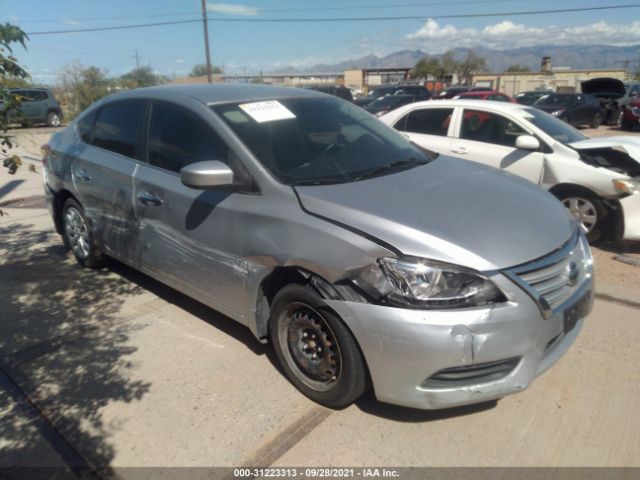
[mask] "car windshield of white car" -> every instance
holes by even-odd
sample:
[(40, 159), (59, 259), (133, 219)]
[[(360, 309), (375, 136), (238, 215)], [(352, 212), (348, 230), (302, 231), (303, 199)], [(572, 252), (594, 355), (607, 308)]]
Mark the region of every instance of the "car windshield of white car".
[(276, 179), (287, 185), (343, 183), (366, 177), (367, 173), (376, 171), (386, 175), (395, 172), (397, 168), (379, 170), (383, 166), (392, 163), (403, 169), (415, 168), (432, 160), (435, 155), (412, 144), (408, 139), (392, 130), (355, 105), (335, 98), (307, 97), (217, 105), (212, 108), (234, 132), (253, 154)]
[(534, 108), (526, 108), (524, 117), (531, 123), (559, 142), (566, 144), (575, 142), (587, 139), (588, 137), (567, 123), (553, 116)]

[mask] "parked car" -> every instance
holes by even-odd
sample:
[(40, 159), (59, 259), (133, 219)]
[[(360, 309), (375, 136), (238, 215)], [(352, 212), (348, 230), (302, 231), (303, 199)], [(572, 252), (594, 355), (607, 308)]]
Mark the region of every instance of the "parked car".
[(625, 86), (623, 82), (617, 79), (608, 77), (596, 78), (581, 82), (581, 89), (583, 93), (592, 95), (597, 98), (603, 111), (602, 122), (607, 125), (617, 125), (620, 118), (621, 111), (619, 102), (625, 96)]
[(379, 98), (362, 108), (378, 117), (394, 109), (407, 104), (420, 100), (419, 97), (411, 95), (391, 95)]
[[(544, 188), (557, 197), (580, 223), (591, 241), (604, 236), (616, 240), (640, 240), (640, 139), (628, 137), (603, 137), (591, 139), (557, 118), (535, 108), (516, 104), (476, 101), (449, 100), (441, 102), (418, 102), (393, 111), (381, 117), (381, 121), (401, 131), (416, 144), (440, 153), (492, 166), (523, 177)], [(511, 198), (504, 201), (515, 201)]]
[(448, 88), (439, 93), (434, 99), (450, 99), (454, 97), (463, 93), (470, 92), (492, 91), (493, 89), (489, 87), (474, 87), (466, 85), (456, 85)]
[(473, 100), (488, 100), (506, 102), (513, 103), (517, 103), (512, 98), (505, 94), (497, 91), (489, 90), (487, 91), (481, 91), (465, 92), (455, 96), (454, 99)]
[(315, 85), (311, 86), (306, 86), (302, 88), (304, 88), (336, 96), (345, 100), (353, 102), (354, 98), (350, 89), (341, 85)]
[(541, 98), (543, 96), (554, 92), (551, 90), (535, 90), (533, 91), (526, 91), (516, 94), (514, 98), (517, 103), (525, 105), (531, 105)]
[(24, 89), (8, 89), (11, 94), (18, 97), (21, 102), (19, 115), (11, 119), (13, 122), (20, 123), (24, 126), (32, 124), (45, 123), (49, 126), (60, 126), (64, 117), (59, 103), (51, 90), (39, 88), (26, 88)]
[(412, 85), (396, 84), (394, 85), (388, 85), (377, 87), (366, 96), (357, 98), (354, 102), (358, 105), (364, 107), (376, 100), (385, 96), (392, 95), (412, 95), (422, 100), (426, 100), (431, 98), (431, 92), (423, 86), (417, 85)]
[(632, 101), (640, 97), (640, 83), (628, 82), (624, 84), (625, 92), (624, 96), (618, 99), (617, 102), (621, 109), (632, 102)]
[(624, 106), (621, 113), (621, 128), (628, 131), (632, 130), (639, 125), (640, 121), (640, 99), (636, 98), (629, 103)]
[(555, 363), (574, 341), (593, 302), (592, 258), (584, 235), (555, 198), (526, 181), (495, 170), (424, 150), (349, 102), (312, 91), (256, 85), (171, 85), (126, 91), (101, 99), (50, 140), (43, 163), (44, 184), (55, 226), (81, 265), (96, 268), (107, 255), (130, 265), (246, 325), (261, 342), (271, 342), (282, 367), (292, 384), (308, 397), (330, 407), (345, 407), (371, 386), (380, 401), (426, 409), (476, 403), (522, 391), (538, 375)]
[(604, 111), (601, 107), (599, 101), (593, 96), (586, 94), (562, 94), (554, 93), (543, 96), (532, 105), (574, 126), (588, 125), (592, 128), (598, 128), (602, 122), (604, 115)]

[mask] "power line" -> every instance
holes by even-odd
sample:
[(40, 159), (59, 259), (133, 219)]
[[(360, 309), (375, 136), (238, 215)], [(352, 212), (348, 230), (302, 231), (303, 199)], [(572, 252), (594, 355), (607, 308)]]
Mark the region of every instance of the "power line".
[[(366, 17), (305, 18), (234, 18), (208, 18), (208, 22), (251, 23), (255, 23), (324, 22), (390, 21), (407, 20), (423, 20), (427, 17), (441, 19), (464, 18), (471, 18), (536, 15), (608, 10), (640, 7), (640, 4), (621, 5), (544, 10), (530, 11), (464, 14), (406, 16)], [(200, 22), (200, 18), (191, 20), (180, 20), (176, 21), (101, 27), (31, 32), (27, 36), (104, 31), (132, 29), (193, 23)]]
[[(329, 7), (313, 7), (278, 9), (265, 9), (257, 8), (258, 13), (299, 12), (308, 12), (334, 10), (332, 11), (347, 10), (404, 8), (415, 7), (428, 7), (448, 5), (480, 5), (492, 3), (521, 2), (529, 0), (464, 0), (458, 1), (454, 0), (452, 1), (446, 1), (410, 3), (389, 5), (387, 4), (349, 6)], [(72, 20), (75, 21), (93, 21), (116, 20), (123, 20), (139, 18), (153, 18), (183, 16), (201, 16), (201, 12), (197, 11), (181, 12), (158, 14), (119, 16), (95, 17), (70, 17), (56, 20), (48, 19), (27, 20), (14, 22), (18, 24), (41, 23), (58, 23)]]

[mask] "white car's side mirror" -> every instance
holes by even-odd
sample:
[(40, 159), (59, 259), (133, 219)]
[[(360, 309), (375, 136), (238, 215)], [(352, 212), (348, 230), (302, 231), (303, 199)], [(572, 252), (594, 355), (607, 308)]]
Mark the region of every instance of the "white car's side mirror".
[(540, 144), (539, 140), (535, 137), (531, 135), (519, 135), (516, 140), (516, 148), (526, 150), (530, 150), (534, 151), (540, 149)]

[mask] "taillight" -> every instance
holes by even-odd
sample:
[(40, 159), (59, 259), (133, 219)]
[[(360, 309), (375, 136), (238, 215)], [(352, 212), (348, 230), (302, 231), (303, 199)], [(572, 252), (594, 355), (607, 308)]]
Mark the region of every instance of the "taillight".
[(45, 144), (41, 146), (41, 151), (43, 167), (47, 168), (47, 162), (49, 154), (51, 150), (51, 146), (49, 144)]

